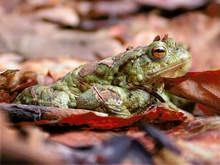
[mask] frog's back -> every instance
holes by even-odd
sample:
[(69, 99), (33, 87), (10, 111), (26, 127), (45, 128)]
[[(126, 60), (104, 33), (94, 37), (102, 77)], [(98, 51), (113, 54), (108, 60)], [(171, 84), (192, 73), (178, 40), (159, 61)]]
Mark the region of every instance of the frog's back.
[(60, 80), (63, 84), (65, 84), (71, 88), (75, 87), (79, 89), (83, 92), (90, 88), (94, 85), (96, 84), (103, 85), (119, 85), (120, 82), (116, 82), (119, 81), (126, 81), (128, 75), (127, 74), (129, 69), (129, 65), (132, 65), (132, 61), (142, 55), (144, 50), (147, 49), (147, 45), (146, 47), (139, 47), (135, 49), (126, 50), (126, 51), (115, 56), (107, 58), (103, 60), (87, 63), (89, 64), (82, 65), (70, 72), (64, 77)]

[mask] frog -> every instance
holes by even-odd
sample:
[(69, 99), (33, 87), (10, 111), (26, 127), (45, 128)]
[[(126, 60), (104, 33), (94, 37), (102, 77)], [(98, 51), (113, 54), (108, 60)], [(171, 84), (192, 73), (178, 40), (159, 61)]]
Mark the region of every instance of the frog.
[(32, 86), (25, 89), (16, 97), (13, 103), (18, 104), (23, 104), (53, 107), (81, 109), (107, 113), (108, 115), (125, 118), (130, 117), (136, 114), (140, 114), (147, 110), (150, 107), (164, 101), (163, 97), (161, 96), (164, 90), (164, 77), (175, 77), (177, 72), (189, 63), (191, 56), (189, 52), (177, 44), (174, 38), (169, 38), (167, 34), (161, 39), (158, 34), (149, 45), (141, 46), (134, 48), (130, 46), (123, 52), (115, 56), (81, 65), (68, 73), (53, 84)]

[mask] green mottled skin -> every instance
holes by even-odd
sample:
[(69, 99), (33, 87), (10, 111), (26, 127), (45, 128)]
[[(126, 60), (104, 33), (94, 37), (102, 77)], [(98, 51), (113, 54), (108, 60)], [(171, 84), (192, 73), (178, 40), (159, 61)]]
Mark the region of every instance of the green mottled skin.
[[(140, 113), (152, 104), (157, 102), (157, 98), (142, 89), (149, 89), (159, 94), (161, 94), (163, 90), (163, 77), (173, 77), (175, 72), (185, 65), (190, 60), (190, 55), (187, 51), (180, 47), (178, 47), (174, 40), (175, 39), (167, 38), (162, 41), (158, 39), (150, 44), (149, 46), (137, 47), (138, 48), (128, 50), (116, 56), (83, 65), (70, 72), (65, 76), (53, 84), (46, 86), (35, 86), (27, 88), (15, 99), (14, 103), (28, 104), (45, 106), (79, 108), (92, 110), (102, 112), (107, 112), (108, 114), (123, 117), (128, 117), (134, 114)], [(166, 50), (166, 55), (161, 59), (155, 58), (152, 54), (152, 49), (156, 46), (163, 46)]]

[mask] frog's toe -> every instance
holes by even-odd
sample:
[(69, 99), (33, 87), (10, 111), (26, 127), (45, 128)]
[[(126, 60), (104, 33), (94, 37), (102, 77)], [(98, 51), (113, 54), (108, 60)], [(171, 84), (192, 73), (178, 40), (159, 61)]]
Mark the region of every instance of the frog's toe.
[(108, 111), (109, 109), (109, 113), (110, 113), (114, 116), (126, 118), (126, 117), (130, 117), (131, 115), (130, 111), (128, 109), (114, 108), (109, 108)]

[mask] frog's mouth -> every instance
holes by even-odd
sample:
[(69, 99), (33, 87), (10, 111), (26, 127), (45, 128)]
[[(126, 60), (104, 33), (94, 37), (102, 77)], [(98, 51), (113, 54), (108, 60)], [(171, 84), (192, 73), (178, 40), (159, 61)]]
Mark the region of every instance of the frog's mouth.
[(147, 76), (151, 76), (160, 75), (160, 77), (166, 78), (167, 77), (174, 77), (181, 76), (180, 74), (176, 74), (181, 68), (182, 70), (182, 67), (186, 66), (188, 61), (189, 61), (189, 57), (188, 59), (186, 59), (180, 63), (173, 65), (165, 69), (162, 69), (153, 73), (147, 74)]

